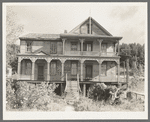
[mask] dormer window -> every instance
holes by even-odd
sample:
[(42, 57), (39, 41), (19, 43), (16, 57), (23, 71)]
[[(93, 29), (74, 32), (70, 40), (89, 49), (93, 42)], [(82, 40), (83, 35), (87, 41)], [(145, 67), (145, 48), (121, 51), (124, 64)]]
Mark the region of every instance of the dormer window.
[(30, 41), (25, 42), (27, 43), (27, 52), (32, 52), (32, 42)]

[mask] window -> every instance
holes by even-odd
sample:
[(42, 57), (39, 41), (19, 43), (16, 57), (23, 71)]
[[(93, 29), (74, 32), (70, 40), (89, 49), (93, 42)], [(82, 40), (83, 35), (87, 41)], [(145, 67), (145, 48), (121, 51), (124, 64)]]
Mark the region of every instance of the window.
[(56, 54), (57, 52), (57, 42), (51, 42), (50, 47), (50, 53), (52, 54)]
[(71, 44), (71, 51), (77, 51), (77, 43), (73, 42)]
[(106, 53), (107, 51), (107, 44), (102, 44), (101, 48), (102, 46), (102, 53)]
[(101, 74), (102, 76), (106, 76), (107, 74), (107, 62), (103, 62), (101, 66)]
[(83, 47), (83, 51), (92, 51), (92, 42), (88, 43), (84, 43)]
[(72, 62), (71, 73), (72, 75), (76, 75), (77, 73), (77, 63), (76, 62)]
[(28, 41), (26, 42), (27, 44), (27, 52), (31, 52), (32, 50), (32, 42)]
[(56, 62), (51, 62), (51, 75), (56, 75)]

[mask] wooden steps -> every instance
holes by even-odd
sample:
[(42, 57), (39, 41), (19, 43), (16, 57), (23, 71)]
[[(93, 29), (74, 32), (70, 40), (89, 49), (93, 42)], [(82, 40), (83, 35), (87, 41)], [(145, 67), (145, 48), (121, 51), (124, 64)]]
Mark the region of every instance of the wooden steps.
[(68, 81), (67, 78), (67, 74), (66, 77), (66, 86), (65, 91), (67, 92), (66, 97), (66, 99), (69, 103), (70, 101), (73, 102), (77, 100), (79, 100), (79, 91), (80, 93), (79, 81), (78, 80), (74, 81), (76, 80)]

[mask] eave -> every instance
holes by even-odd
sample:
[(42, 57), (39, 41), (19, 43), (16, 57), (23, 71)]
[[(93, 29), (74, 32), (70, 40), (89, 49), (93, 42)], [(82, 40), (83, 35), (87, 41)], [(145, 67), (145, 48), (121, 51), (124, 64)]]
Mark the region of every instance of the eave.
[(84, 38), (85, 39), (90, 39), (88, 38), (93, 39), (109, 39), (116, 40), (120, 40), (124, 37), (113, 36), (109, 36), (99, 35), (85, 34), (72, 34), (68, 33), (70, 34), (60, 34), (60, 37), (63, 38), (76, 39)]

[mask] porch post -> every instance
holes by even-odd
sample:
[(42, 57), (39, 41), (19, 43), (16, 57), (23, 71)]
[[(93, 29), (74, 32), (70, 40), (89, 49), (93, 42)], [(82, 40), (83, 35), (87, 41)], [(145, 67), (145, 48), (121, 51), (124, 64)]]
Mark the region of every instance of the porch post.
[(83, 52), (83, 44), (85, 39), (79, 39), (81, 42), (81, 52)]
[(65, 40), (67, 39), (64, 38), (62, 39), (63, 43), (63, 55), (65, 55)]
[(65, 60), (61, 60), (62, 64), (62, 70), (61, 81), (64, 81), (64, 66)]
[(86, 97), (86, 84), (83, 84), (83, 96)]
[(116, 55), (117, 44), (116, 42), (115, 45), (115, 53)]
[(17, 79), (19, 80), (20, 78), (20, 72), (21, 66), (20, 68), (21, 64), (21, 59), (22, 58), (18, 57), (18, 69), (17, 73), (18, 71), (18, 75)]
[(101, 60), (99, 60), (99, 81), (101, 81)]
[(49, 82), (50, 78), (50, 68), (49, 68), (51, 60), (49, 57), (47, 60), (47, 79)]
[(98, 39), (99, 43), (99, 56), (101, 56), (101, 44), (103, 40), (104, 39)]
[(84, 60), (79, 61), (81, 62), (81, 81), (83, 81), (83, 66)]
[(119, 41), (118, 42), (118, 56), (120, 54), (120, 50)]
[(32, 80), (34, 80), (34, 76), (35, 64), (36, 59), (34, 58), (30, 60), (32, 60)]
[(118, 59), (118, 84), (120, 81), (120, 61)]

